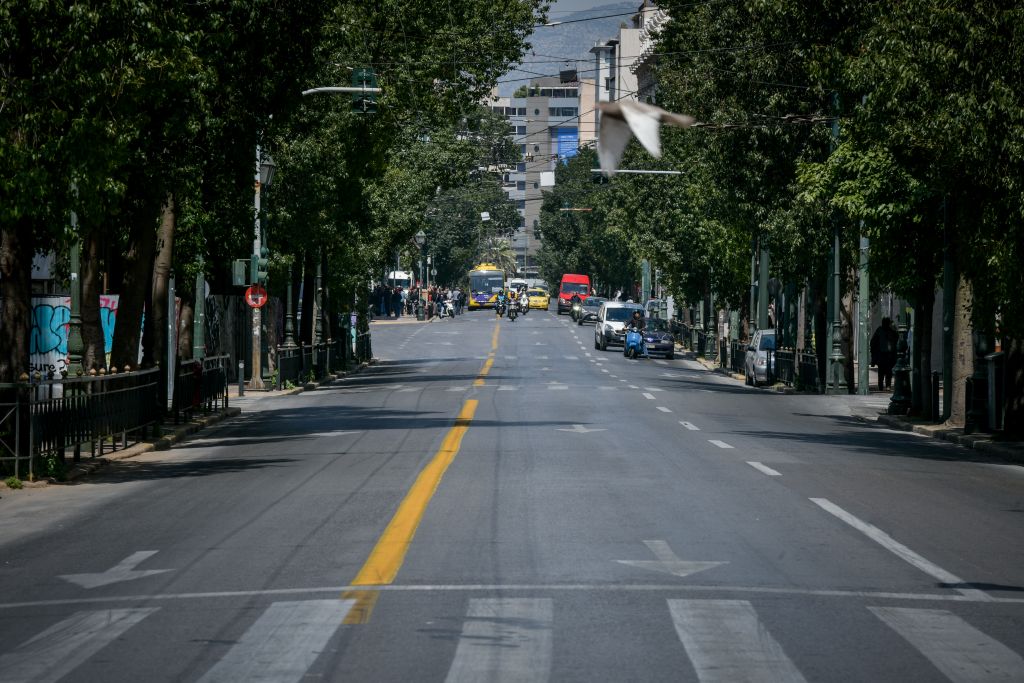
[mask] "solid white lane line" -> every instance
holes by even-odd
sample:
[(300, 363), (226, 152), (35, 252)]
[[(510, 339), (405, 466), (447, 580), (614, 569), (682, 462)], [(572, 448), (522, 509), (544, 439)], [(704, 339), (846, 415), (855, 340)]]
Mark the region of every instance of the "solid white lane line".
[(669, 413), (673, 412), (669, 408), (662, 406), (657, 406), (657, 409), (662, 412)]
[(546, 681), (550, 679), (552, 656), (553, 600), (549, 598), (471, 598), (455, 655), (445, 683), (475, 683), (479, 681), (504, 682)]
[(550, 390), (565, 390), (569, 389), (567, 385), (549, 385), (548, 388)]
[(748, 461), (747, 464), (769, 476), (781, 476), (781, 473), (767, 466), (760, 462), (752, 461)]
[[(943, 569), (894, 539), (882, 530), (868, 523), (863, 521), (826, 499), (822, 498), (811, 498), (809, 499), (823, 509), (864, 534), (869, 538), (915, 567), (943, 583), (955, 586), (966, 583), (963, 579)], [(956, 589), (960, 593), (981, 600), (991, 600), (987, 593), (976, 589)]]
[(683, 426), (687, 429), (693, 431), (699, 431), (699, 428), (687, 421), (680, 421), (680, 424)]
[(661, 392), (665, 390), (660, 388), (654, 387), (644, 387), (645, 390), (652, 392)]
[(223, 658), (199, 679), (199, 683), (265, 681), (283, 682), (290, 681), (298, 682), (305, 676), (309, 668), (324, 650), (328, 641), (342, 623), (356, 601), (350, 600), (318, 600), (273, 602), (228, 651)]
[(645, 398), (649, 400), (654, 400), (655, 397), (650, 393), (645, 392), (641, 395)]
[(1024, 681), (1024, 660), (1020, 655), (946, 610), (891, 607), (868, 607), (871, 611), (908, 641), (948, 678), (956, 683), (983, 683), (1001, 681)]
[(629, 385), (627, 386), (631, 389), (639, 389), (639, 386), (635, 385)]
[(725, 449), (732, 449), (734, 447), (722, 441), (718, 440), (709, 440), (710, 443), (720, 448)]
[(749, 683), (801, 682), (806, 680), (765, 627), (748, 601), (738, 600), (692, 600), (674, 599), (667, 602), (677, 633), (685, 648), (701, 683), (732, 683), (739, 680)]
[(140, 621), (160, 608), (137, 608), (88, 611), (80, 611), (50, 627), (27, 641), (15, 650), (0, 656), (0, 682), (26, 681), (55, 682), (62, 678)]

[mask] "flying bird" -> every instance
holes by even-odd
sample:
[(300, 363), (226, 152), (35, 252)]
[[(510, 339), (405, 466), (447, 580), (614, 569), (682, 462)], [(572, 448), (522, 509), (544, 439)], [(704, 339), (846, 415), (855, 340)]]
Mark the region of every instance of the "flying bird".
[(661, 123), (686, 128), (696, 123), (692, 116), (672, 113), (653, 105), (628, 100), (613, 102), (600, 102), (597, 106), (602, 113), (600, 121), (598, 144), (598, 154), (602, 171), (609, 176), (614, 174), (631, 137), (635, 136), (649, 153), (656, 158), (661, 157), (660, 128)]

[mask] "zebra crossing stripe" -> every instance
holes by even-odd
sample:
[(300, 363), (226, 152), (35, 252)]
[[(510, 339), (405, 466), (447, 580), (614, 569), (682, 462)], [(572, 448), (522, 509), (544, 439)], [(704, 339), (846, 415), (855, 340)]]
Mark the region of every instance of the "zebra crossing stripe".
[(924, 655), (937, 668), (954, 683), (984, 683), (1000, 681), (1024, 681), (1024, 659), (1001, 643), (978, 630), (947, 610), (888, 607), (869, 607), (871, 611)]
[(297, 682), (304, 678), (308, 670), (325, 648), (328, 641), (343, 622), (356, 600), (326, 600), (273, 602), (231, 648), (221, 660), (199, 679), (199, 683), (239, 683), (257, 680), (279, 683)]
[(160, 608), (136, 608), (132, 609), (115, 609), (78, 612), (33, 637), (16, 650), (0, 657), (0, 682), (31, 681), (41, 683), (58, 681), (136, 624)]
[(552, 651), (553, 602), (551, 598), (483, 598), (471, 599), (455, 655), (445, 683), (475, 683), (488, 680), (493, 683), (528, 682), (543, 682), (550, 679)]
[(763, 625), (749, 602), (740, 600), (700, 600), (672, 599), (668, 603), (673, 622), (701, 683), (732, 683), (736, 681), (751, 683), (804, 682), (804, 678), (780, 646)]

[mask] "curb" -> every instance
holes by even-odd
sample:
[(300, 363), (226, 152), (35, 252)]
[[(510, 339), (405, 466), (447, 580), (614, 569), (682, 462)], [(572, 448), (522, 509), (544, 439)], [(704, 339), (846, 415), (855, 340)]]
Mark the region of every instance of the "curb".
[(877, 422), (898, 430), (911, 432), (946, 441), (1018, 464), (1024, 464), (1024, 444), (1016, 447), (994, 441), (990, 436), (983, 434), (964, 434), (962, 429), (948, 428), (940, 424), (928, 424), (915, 423), (900, 416), (882, 414), (877, 417)]

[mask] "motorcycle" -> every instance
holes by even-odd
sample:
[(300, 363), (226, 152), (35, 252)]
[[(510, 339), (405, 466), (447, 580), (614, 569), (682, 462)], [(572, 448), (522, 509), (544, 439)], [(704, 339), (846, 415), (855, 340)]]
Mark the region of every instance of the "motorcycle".
[(497, 318), (501, 318), (505, 315), (506, 305), (504, 301), (498, 301), (495, 306), (496, 316)]
[(508, 319), (514, 322), (518, 314), (518, 306), (517, 302), (512, 301), (508, 307)]
[(445, 300), (440, 303), (438, 315), (439, 319), (447, 317), (454, 318), (455, 313), (453, 303), (449, 300)]
[(632, 326), (627, 329), (625, 336), (623, 353), (628, 358), (634, 359), (641, 355), (646, 356), (646, 351), (644, 348), (642, 333), (635, 327)]
[(578, 321), (578, 320), (582, 313), (582, 302), (573, 302), (571, 309), (571, 318), (574, 322)]

